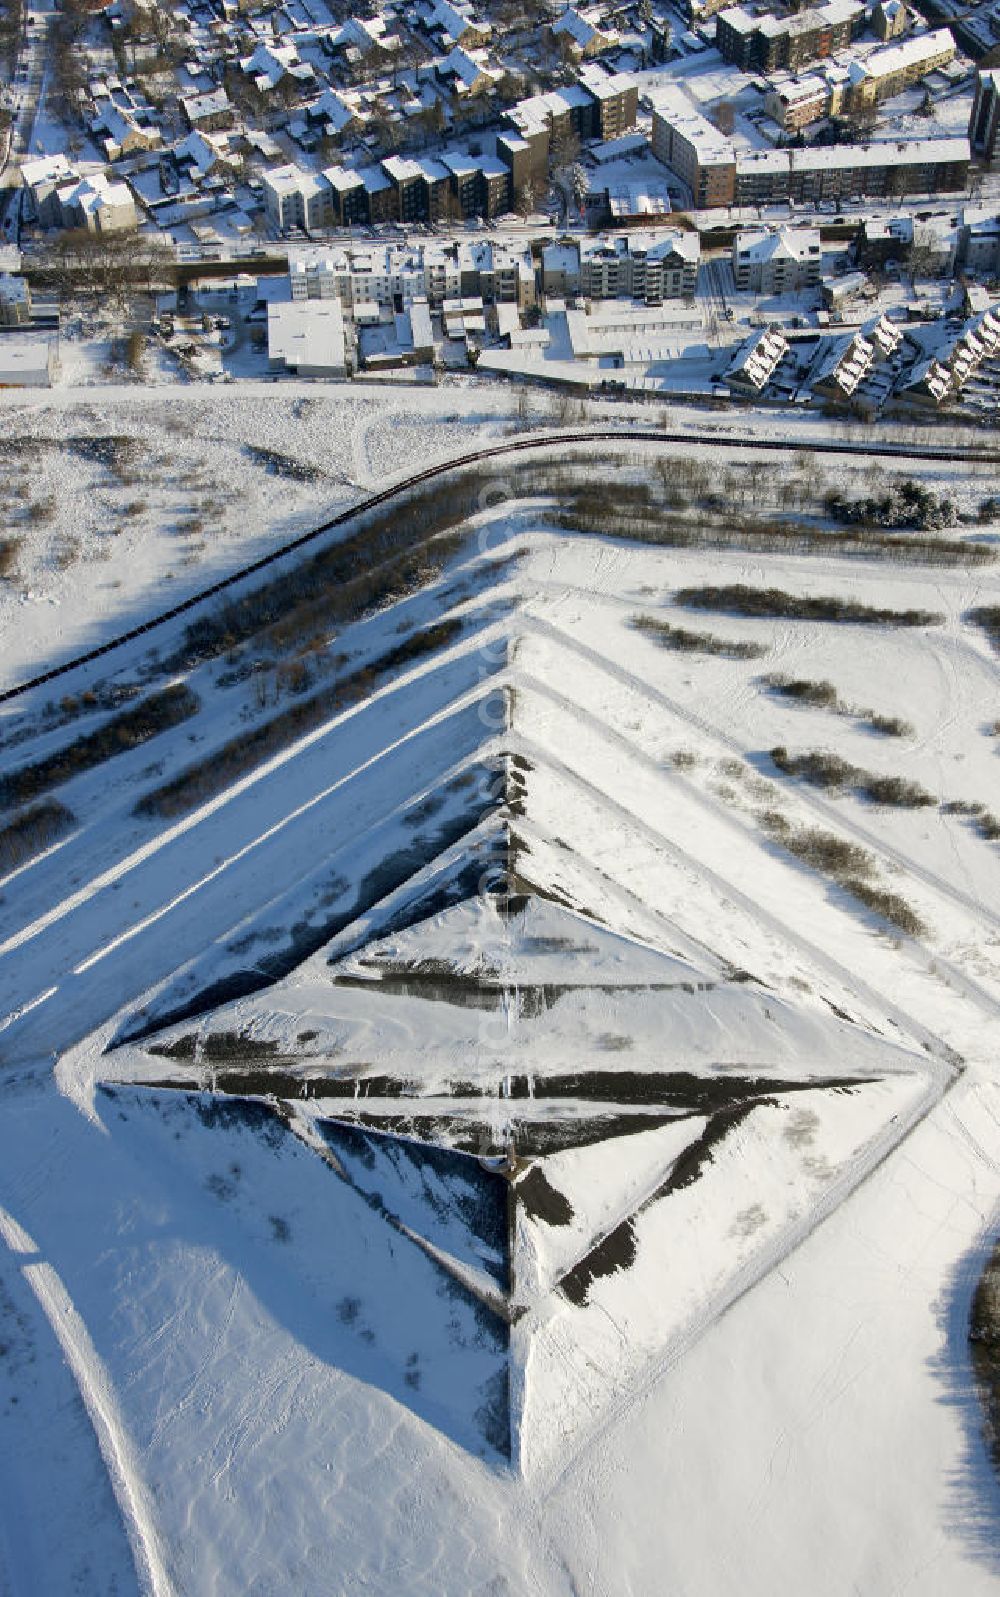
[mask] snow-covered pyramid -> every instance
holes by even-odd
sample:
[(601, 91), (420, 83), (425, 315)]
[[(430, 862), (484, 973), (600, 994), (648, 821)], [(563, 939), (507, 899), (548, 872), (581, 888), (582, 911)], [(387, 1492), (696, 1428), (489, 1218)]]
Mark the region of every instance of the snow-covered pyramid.
[[(108, 1075), (133, 1084), (128, 1113), (161, 1114), (165, 1097), (182, 1091), (187, 1103), (263, 1104), (275, 1138), (294, 1139), (328, 1167), (331, 1246), (349, 1226), (364, 1256), (421, 1257), (421, 1301), (396, 1301), (379, 1268), (379, 1313), (416, 1315), (430, 1344), (448, 1349), (473, 1375), (442, 1384), (428, 1409), (405, 1384), (392, 1391), (456, 1437), (532, 1467), (569, 1443), (625, 1395), (638, 1373), (673, 1354), (711, 1311), (742, 1290), (848, 1189), (923, 1102), (927, 1084), (920, 1057), (813, 996), (794, 1003), (671, 925), (655, 906), (605, 873), (608, 846), (584, 807), (552, 796), (557, 779), (511, 750), (493, 752), (488, 800), (474, 824), (279, 981), (257, 993), (158, 1029), (121, 1046), (108, 1055)], [(558, 839), (543, 823), (553, 802), (561, 815)], [(367, 1265), (361, 1264), (355, 1290), (367, 1302)]]
[(629, 625), (630, 610), (596, 584), (591, 555), (572, 550), (584, 591), (525, 586), (506, 564), (497, 605), (324, 725), (233, 797), (229, 816), (253, 834), (231, 845), (240, 869), (208, 873), (198, 885), (204, 932), (178, 945), (174, 968), (116, 1017), (96, 1074), (109, 1128), (146, 1138), (164, 1160), (186, 1163), (256, 1239), (273, 1220), (294, 1279), (338, 1328), (328, 1355), (463, 1445), (532, 1469), (584, 1437), (827, 1214), (908, 1129), (942, 1087), (930, 1042), (781, 913), (803, 890), (801, 869), (750, 823), (684, 781), (669, 753), (684, 718), (667, 691), (659, 653)]

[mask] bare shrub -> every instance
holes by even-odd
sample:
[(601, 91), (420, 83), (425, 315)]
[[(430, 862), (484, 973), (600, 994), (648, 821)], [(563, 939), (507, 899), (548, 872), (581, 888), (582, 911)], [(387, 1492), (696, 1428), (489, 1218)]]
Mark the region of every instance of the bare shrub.
[(870, 730), (880, 735), (904, 738), (914, 736), (913, 724), (900, 717), (888, 716), (868, 710), (862, 711), (853, 712)]
[(186, 629), (182, 646), (166, 663), (166, 669), (181, 670), (221, 654), (253, 636), (263, 634), (275, 649), (297, 648), (303, 637), (354, 620), (409, 594), (434, 579), (463, 544), (461, 525), (479, 509), (479, 492), (487, 476), (472, 471), (444, 488), (436, 486), (372, 516), (351, 535), (318, 551), (302, 563), (192, 622)]
[(79, 774), (100, 764), (191, 717), (201, 705), (194, 693), (181, 683), (149, 696), (134, 708), (112, 717), (93, 732), (83, 735), (61, 750), (23, 767), (0, 778), (0, 808), (26, 802)]
[(0, 830), (0, 875), (9, 873), (43, 852), (76, 823), (73, 814), (63, 805), (54, 801), (47, 802), (19, 812)]
[(898, 895), (872, 881), (876, 863), (873, 855), (861, 846), (824, 829), (811, 827), (793, 829), (785, 818), (771, 810), (758, 815), (758, 821), (773, 841), (811, 868), (834, 881), (853, 898), (911, 937), (926, 936), (927, 928), (912, 908)]
[(990, 643), (996, 652), (1000, 653), (1000, 604), (972, 608), (967, 614), (967, 619), (982, 628), (985, 632)]
[(910, 905), (899, 895), (856, 878), (848, 878), (839, 884), (853, 897), (894, 926), (913, 938), (926, 936), (927, 927)]
[(815, 681), (793, 678), (777, 673), (762, 678), (768, 688), (778, 696), (813, 707), (834, 709), (840, 707), (841, 702), (835, 686), (827, 680)]
[(940, 624), (943, 618), (940, 614), (916, 609), (901, 611), (871, 606), (837, 596), (798, 596), (773, 588), (753, 588), (743, 584), (682, 588), (675, 595), (675, 602), (682, 607), (772, 619), (792, 619), (892, 626), (926, 626)]
[[(138, 801), (133, 812), (137, 815), (166, 817), (186, 813), (228, 786), (234, 780), (334, 714), (367, 698), (394, 670), (426, 654), (447, 646), (461, 631), (461, 622), (451, 619), (417, 632), (394, 648), (307, 699), (303, 699), (252, 730), (241, 734)], [(291, 661), (279, 686), (291, 691), (303, 691), (310, 679), (305, 661)]]
[(768, 652), (767, 646), (747, 641), (728, 640), (706, 632), (699, 632), (677, 627), (663, 620), (647, 616), (636, 616), (631, 623), (636, 629), (653, 637), (664, 647), (677, 652), (690, 653), (700, 653), (732, 659), (751, 659), (760, 657)]
[(942, 813), (960, 815), (971, 820), (978, 835), (986, 841), (1000, 841), (1000, 820), (980, 801), (953, 800), (942, 805)]
[(54, 495), (49, 495), (43, 499), (29, 503), (24, 512), (25, 518), (28, 523), (34, 525), (41, 525), (52, 521), (56, 513), (56, 503)]
[(936, 802), (935, 797), (915, 782), (896, 776), (886, 776), (866, 771), (827, 751), (816, 750), (794, 755), (780, 744), (769, 751), (777, 768), (787, 775), (800, 778), (813, 786), (837, 792), (852, 791), (874, 803), (891, 807), (912, 809), (933, 806)]
[(783, 816), (774, 817), (774, 812), (767, 812), (758, 818), (766, 830), (798, 859), (819, 872), (838, 880), (851, 875), (868, 877), (876, 867), (874, 857), (862, 846), (821, 828), (811, 827), (793, 829)]

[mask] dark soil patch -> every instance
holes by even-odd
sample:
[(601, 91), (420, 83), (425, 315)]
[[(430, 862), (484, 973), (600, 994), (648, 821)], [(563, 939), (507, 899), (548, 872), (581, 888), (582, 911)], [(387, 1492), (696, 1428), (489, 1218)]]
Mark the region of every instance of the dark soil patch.
[(568, 1199), (549, 1182), (541, 1166), (536, 1164), (517, 1183), (515, 1189), (516, 1196), (528, 1215), (551, 1226), (564, 1226), (570, 1224), (574, 1215), (574, 1210)]

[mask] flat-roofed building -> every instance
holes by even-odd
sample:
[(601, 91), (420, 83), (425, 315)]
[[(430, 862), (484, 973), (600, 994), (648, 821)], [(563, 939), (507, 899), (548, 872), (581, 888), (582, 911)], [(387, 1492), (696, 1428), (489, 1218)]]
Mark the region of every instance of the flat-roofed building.
[(54, 154), (23, 162), (20, 169), (21, 183), (30, 196), (33, 209), (39, 225), (44, 228), (61, 226), (63, 222), (62, 208), (59, 198), (59, 191), (76, 178), (76, 171), (62, 151)]
[(825, 78), (816, 74), (810, 74), (803, 77), (781, 77), (772, 82), (765, 97), (765, 111), (785, 132), (794, 132), (825, 116), (829, 107), (831, 95), (830, 85)]
[(653, 101), (652, 147), (655, 157), (671, 169), (690, 188), (695, 208), (708, 208), (732, 204), (735, 192), (736, 160), (733, 144), (699, 113), (680, 90), (671, 87), (657, 93)]
[(879, 38), (886, 41), (900, 37), (906, 30), (910, 18), (903, 0), (877, 0), (872, 12), (872, 27)]
[(748, 71), (773, 71), (780, 68), (796, 69), (812, 61), (824, 58), (847, 47), (863, 25), (866, 8), (855, 0), (830, 0), (824, 5), (806, 9), (782, 18), (753, 15), (740, 5), (719, 12), (716, 25), (716, 44), (723, 58)]
[(300, 376), (343, 378), (346, 374), (346, 341), (342, 307), (339, 298), (271, 303), (268, 308), (268, 360), (271, 368), (283, 368)]
[(327, 228), (334, 218), (333, 195), (330, 182), (324, 175), (305, 171), (292, 162), (284, 166), (268, 170), (262, 176), (265, 215), (270, 223), (281, 232), (295, 227), (303, 231)]
[(676, 230), (663, 233), (651, 234), (630, 233), (610, 238), (588, 239), (580, 244), (580, 293), (592, 299), (624, 298), (637, 299), (649, 305), (659, 305), (664, 300), (694, 295), (701, 252), (698, 233)]
[(580, 83), (593, 98), (596, 104), (591, 135), (605, 141), (617, 138), (635, 126), (638, 107), (638, 86), (634, 78), (624, 73), (607, 73), (599, 64), (581, 66), (579, 73)]
[(70, 228), (79, 228), (95, 234), (108, 234), (135, 230), (138, 220), (132, 192), (126, 183), (109, 180), (103, 172), (96, 172), (91, 176), (60, 189), (58, 194), (63, 226)]
[(0, 341), (0, 387), (50, 387), (57, 379), (60, 371), (57, 338), (25, 337), (18, 335), (6, 335)]
[(978, 69), (976, 77), (976, 88), (969, 126), (969, 136), (973, 153), (986, 164), (991, 165), (995, 163), (1000, 145), (1000, 69)]
[(1000, 273), (1000, 215), (995, 204), (991, 206), (970, 206), (963, 209), (960, 219), (959, 259), (962, 265), (969, 271), (993, 275)]
[(735, 162), (735, 195), (737, 205), (760, 205), (792, 201), (809, 203), (872, 196), (954, 192), (966, 189), (970, 154), (968, 139), (957, 137), (881, 142), (864, 145), (841, 145), (798, 149), (738, 152)]

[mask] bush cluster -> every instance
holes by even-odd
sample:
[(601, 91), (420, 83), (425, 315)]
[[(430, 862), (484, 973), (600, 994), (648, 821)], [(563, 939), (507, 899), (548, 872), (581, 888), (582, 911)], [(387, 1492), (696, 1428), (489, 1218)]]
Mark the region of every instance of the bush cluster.
[(223, 790), (247, 772), (331, 716), (369, 696), (395, 669), (421, 656), (447, 646), (461, 630), (461, 621), (452, 618), (417, 632), (374, 661), (330, 685), (311, 697), (299, 701), (249, 732), (241, 734), (140, 799), (135, 806), (135, 815), (169, 817), (186, 813)]
[(952, 499), (939, 495), (912, 479), (898, 479), (882, 494), (852, 500), (835, 490), (827, 494), (824, 503), (830, 516), (843, 523), (892, 529), (914, 529), (924, 531), (935, 531), (954, 525), (957, 518), (957, 507)]
[(732, 584), (682, 588), (675, 593), (675, 603), (685, 608), (707, 610), (767, 619), (787, 619), (895, 626), (926, 626), (938, 624), (944, 619), (940, 614), (916, 609), (902, 611), (872, 606), (838, 596), (799, 596), (774, 588), (754, 588), (744, 584)]
[(682, 653), (702, 653), (732, 659), (751, 659), (760, 657), (768, 652), (766, 646), (752, 642), (727, 640), (706, 632), (698, 632), (678, 627), (657, 618), (639, 615), (633, 618), (632, 624), (636, 629), (653, 637), (665, 648)]
[(811, 707), (841, 710), (843, 707), (836, 689), (832, 683), (827, 680), (820, 681), (792, 678), (776, 673), (763, 678), (766, 685), (777, 695)]
[(313, 483), (320, 480), (324, 475), (323, 471), (315, 465), (304, 463), (273, 449), (257, 445), (245, 444), (244, 449), (251, 459), (263, 467), (270, 473), (296, 482)]
[(78, 738), (62, 749), (0, 778), (0, 809), (28, 802), (71, 778), (129, 750), (193, 716), (201, 706), (197, 696), (184, 684), (176, 684), (148, 697), (133, 708), (114, 716), (92, 732)]
[(969, 611), (967, 618), (984, 630), (990, 643), (996, 652), (1000, 653), (1000, 604), (976, 607)]
[(47, 801), (16, 814), (0, 831), (0, 876), (7, 874), (41, 853), (73, 826), (75, 819), (71, 811), (57, 801)]
[(900, 777), (889, 777), (866, 771), (827, 751), (816, 750), (794, 755), (780, 744), (769, 751), (775, 766), (786, 775), (799, 778), (816, 787), (837, 792), (852, 791), (876, 804), (899, 808), (920, 808), (936, 805), (935, 797), (917, 783)]
[(168, 670), (183, 670), (233, 649), (250, 638), (263, 633), (276, 649), (299, 645), (322, 628), (326, 633), (411, 593), (437, 576), (447, 561), (462, 547), (463, 537), (457, 530), (478, 508), (478, 491), (485, 477), (472, 473), (443, 489), (439, 484), (374, 516), (350, 536), (327, 547), (251, 591), (231, 599), (215, 612), (200, 616), (186, 628), (182, 646), (166, 664)]
[(793, 678), (781, 673), (774, 673), (761, 679), (768, 688), (779, 696), (810, 707), (825, 709), (842, 716), (859, 720), (870, 730), (880, 735), (901, 737), (913, 735), (913, 725), (899, 717), (887, 716), (869, 709), (858, 708), (842, 700), (833, 684), (826, 680), (814, 680)]
[(875, 865), (874, 857), (860, 845), (817, 827), (793, 828), (784, 816), (774, 811), (767, 811), (758, 816), (761, 825), (774, 841), (806, 865), (833, 880), (856, 900), (908, 935), (918, 937), (926, 935), (927, 929), (919, 917), (900, 895), (895, 894), (872, 881)]
[(971, 819), (978, 835), (987, 841), (1000, 841), (1000, 819), (991, 812), (983, 802), (955, 800), (942, 805), (943, 813), (960, 815)]
[(13, 536), (2, 536), (0, 540), (0, 580), (10, 580), (15, 574), (17, 558), (21, 548), (23, 539)]

